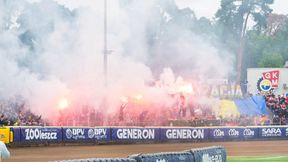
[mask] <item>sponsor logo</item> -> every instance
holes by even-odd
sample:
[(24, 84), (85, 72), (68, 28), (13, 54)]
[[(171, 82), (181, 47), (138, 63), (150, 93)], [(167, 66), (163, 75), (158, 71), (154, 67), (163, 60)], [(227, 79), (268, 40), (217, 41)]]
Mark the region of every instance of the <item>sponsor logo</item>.
[(81, 139), (85, 139), (84, 130), (85, 129), (76, 128), (72, 128), (74, 129), (66, 129), (66, 132), (65, 132), (67, 139), (76, 139), (74, 140)]
[(203, 154), (202, 157), (202, 162), (222, 162), (222, 155), (221, 154), (219, 155), (211, 155), (211, 156), (208, 154)]
[(254, 136), (255, 135), (255, 131), (250, 129), (244, 129), (243, 134), (243, 136), (247, 136), (245, 137), (250, 136)]
[(275, 70), (275, 71), (266, 72), (262, 73), (262, 77), (260, 77), (257, 83), (257, 89), (260, 91), (266, 92), (272, 90), (276, 88), (278, 88), (279, 76), (279, 70)]
[(72, 129), (67, 129), (66, 132), (66, 137), (69, 139), (71, 139), (73, 135), (72, 131), (70, 130)]
[(156, 162), (166, 162), (166, 160), (164, 159), (157, 159)]
[(153, 129), (130, 129), (126, 128), (128, 129), (117, 129), (117, 138), (120, 139), (155, 139), (155, 130)]
[(288, 136), (288, 128), (286, 128), (285, 131), (285, 135)]
[(271, 90), (272, 88), (272, 83), (268, 80), (262, 80), (260, 81), (258, 86), (259, 86), (260, 91), (262, 91), (266, 92)]
[(229, 129), (228, 134), (229, 136), (233, 136), (236, 137), (234, 136), (239, 136), (239, 131), (238, 131), (235, 129)]
[(171, 139), (204, 139), (204, 129), (168, 129), (166, 132), (166, 138)]
[(262, 131), (262, 136), (265, 137), (278, 137), (282, 135), (281, 129), (279, 128), (263, 128)]
[(213, 136), (216, 137), (224, 137), (225, 133), (224, 135), (224, 131), (222, 131), (219, 129), (215, 129), (213, 132)]
[(0, 138), (2, 139), (6, 137), (5, 136), (4, 134), (0, 134)]
[(93, 138), (100, 139), (107, 138), (107, 129), (103, 128), (96, 128), (94, 129), (89, 129), (88, 132), (88, 138)]
[(46, 131), (39, 129), (35, 128), (37, 129), (25, 129), (25, 140), (57, 140), (57, 132), (47, 131)]

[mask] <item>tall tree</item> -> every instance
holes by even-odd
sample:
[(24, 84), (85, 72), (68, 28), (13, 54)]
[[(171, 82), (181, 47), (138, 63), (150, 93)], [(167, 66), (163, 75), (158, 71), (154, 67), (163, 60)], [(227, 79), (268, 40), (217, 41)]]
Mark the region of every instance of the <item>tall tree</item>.
[[(231, 34), (235, 42), (239, 42), (238, 46), (237, 69), (237, 82), (241, 82), (239, 81), (244, 78), (241, 77), (242, 69), (242, 63), (244, 48), (244, 38), (246, 34), (247, 27), (250, 17), (257, 23), (253, 26), (258, 32), (262, 32), (266, 27), (266, 18), (272, 11), (268, 5), (273, 4), (273, 0), (221, 0), (221, 8), (217, 12), (215, 16), (218, 23), (222, 28), (223, 34), (224, 39)], [(224, 42), (227, 43), (229, 42)]]
[(273, 36), (277, 33), (284, 27), (285, 23), (285, 22), (287, 19), (288, 18), (284, 15), (274, 14), (270, 14), (267, 19), (267, 27), (265, 31), (265, 34), (269, 36)]

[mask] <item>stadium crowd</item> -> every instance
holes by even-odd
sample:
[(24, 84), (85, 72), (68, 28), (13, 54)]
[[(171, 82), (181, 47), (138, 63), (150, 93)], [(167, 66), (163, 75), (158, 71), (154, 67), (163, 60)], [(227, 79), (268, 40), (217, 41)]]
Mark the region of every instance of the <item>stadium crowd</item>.
[[(66, 126), (101, 126), (105, 125), (114, 126), (171, 126), (229, 126), (267, 125), (284, 125), (288, 124), (288, 95), (276, 95), (272, 92), (262, 94), (265, 98), (267, 108), (269, 112), (269, 115), (257, 115), (253, 116), (249, 115), (243, 115), (237, 116), (233, 115), (224, 117), (215, 115), (207, 105), (183, 105), (183, 98), (180, 97), (180, 102), (175, 107), (154, 109), (146, 105), (149, 108), (142, 107), (138, 107), (135, 105), (124, 104), (119, 107), (119, 111), (111, 114), (107, 114), (99, 109), (99, 112), (92, 107), (84, 106), (76, 111), (72, 111), (68, 109), (59, 111), (58, 120), (51, 125)], [(41, 115), (37, 115), (30, 111), (29, 106), (22, 100), (16, 99), (2, 100), (0, 102), (0, 126), (38, 126), (49, 125), (48, 122), (42, 119)], [(198, 110), (202, 110), (203, 111), (199, 114)]]
[(271, 111), (273, 115), (272, 120), (273, 125), (284, 125), (288, 124), (288, 95), (276, 95), (272, 92), (271, 92), (264, 94), (267, 108)]
[(26, 102), (16, 99), (11, 99), (7, 100), (0, 100), (0, 126), (39, 126), (44, 125), (44, 121), (42, 119), (41, 115), (39, 116), (30, 111), (29, 107), (24, 103)]

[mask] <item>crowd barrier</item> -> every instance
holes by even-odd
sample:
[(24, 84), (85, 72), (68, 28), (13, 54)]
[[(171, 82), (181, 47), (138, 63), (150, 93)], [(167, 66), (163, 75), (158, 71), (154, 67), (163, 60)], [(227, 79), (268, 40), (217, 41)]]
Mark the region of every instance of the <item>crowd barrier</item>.
[(134, 159), (124, 158), (91, 158), (87, 159), (79, 159), (69, 160), (53, 161), (56, 162), (138, 162)]
[(165, 153), (159, 153), (147, 154), (143, 154), (131, 155), (127, 157), (133, 159), (134, 159), (138, 162), (164, 162), (168, 161), (179, 162), (195, 162), (193, 155), (189, 152), (167, 152)]
[(169, 127), (157, 128), (135, 127), (97, 127), (93, 128), (69, 127), (8, 127), (0, 129), (0, 139), (6, 143), (13, 143), (46, 142), (65, 143), (81, 141), (98, 141), (102, 142), (121, 141), (171, 141), (175, 140), (180, 141), (213, 141), (246, 140), (254, 140), (277, 139), (288, 139), (288, 126), (265, 126), (261, 127), (207, 127), (203, 128), (191, 127)]
[(128, 158), (100, 158), (78, 159), (71, 160), (55, 161), (58, 162), (226, 162), (227, 158), (226, 151), (223, 147), (219, 146), (214, 146), (212, 147), (200, 148), (196, 149), (188, 150), (180, 152), (164, 152), (160, 153), (144, 154), (137, 154), (128, 156)]

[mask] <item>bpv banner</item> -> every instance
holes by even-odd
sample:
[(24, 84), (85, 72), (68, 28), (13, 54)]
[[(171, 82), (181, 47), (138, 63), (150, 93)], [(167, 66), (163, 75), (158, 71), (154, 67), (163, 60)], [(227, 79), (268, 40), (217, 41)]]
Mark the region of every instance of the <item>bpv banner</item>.
[(74, 128), (63, 128), (63, 139), (64, 141), (89, 140), (110, 140), (110, 129), (108, 128), (78, 128), (72, 127)]

